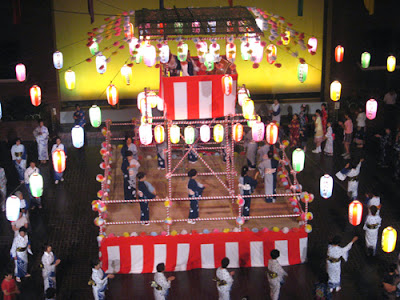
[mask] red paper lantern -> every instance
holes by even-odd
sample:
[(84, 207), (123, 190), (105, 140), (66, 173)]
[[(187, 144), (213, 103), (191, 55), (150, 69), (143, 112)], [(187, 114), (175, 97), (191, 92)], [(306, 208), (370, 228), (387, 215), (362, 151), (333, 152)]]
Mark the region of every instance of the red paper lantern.
[(269, 123), (266, 127), (266, 142), (267, 140), (268, 144), (273, 145), (277, 142), (279, 131), (278, 126), (274, 123)]
[(65, 153), (64, 151), (60, 149), (56, 149), (53, 153), (52, 155), (53, 165), (55, 172), (59, 173), (64, 172), (66, 165), (66, 158)]
[(107, 96), (107, 100), (110, 105), (114, 106), (118, 103), (119, 99), (118, 90), (115, 85), (111, 84), (107, 87), (106, 94)]
[(243, 136), (243, 126), (239, 123), (237, 123), (233, 125), (232, 136), (233, 140), (236, 142), (240, 142), (242, 140)]
[(349, 216), (349, 221), (353, 226), (357, 226), (361, 223), (363, 211), (363, 205), (358, 200), (354, 200), (349, 204), (349, 208), (348, 212)]
[(225, 95), (229, 96), (232, 92), (233, 79), (232, 78), (230, 75), (224, 75), (222, 78), (222, 89)]
[(33, 85), (30, 89), (30, 96), (32, 105), (37, 106), (39, 106), (41, 103), (41, 88), (39, 86), (35, 85)]
[(336, 62), (340, 63), (341, 62), (343, 61), (344, 53), (344, 47), (340, 45), (338, 45), (335, 49), (335, 58)]

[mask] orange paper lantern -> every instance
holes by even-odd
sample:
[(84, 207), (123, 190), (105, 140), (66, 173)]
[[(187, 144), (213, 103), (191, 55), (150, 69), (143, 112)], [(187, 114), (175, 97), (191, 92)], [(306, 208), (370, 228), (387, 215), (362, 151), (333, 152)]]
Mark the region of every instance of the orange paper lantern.
[(41, 103), (41, 88), (39, 86), (35, 85), (33, 85), (30, 89), (30, 96), (32, 105), (37, 106), (39, 106)]
[(59, 173), (64, 172), (66, 165), (66, 158), (65, 153), (64, 151), (60, 149), (56, 149), (53, 153), (52, 155), (53, 165), (55, 172)]
[(344, 47), (340, 45), (338, 45), (335, 49), (335, 58), (336, 62), (340, 63), (341, 62), (343, 61), (344, 53)]
[(357, 226), (361, 223), (363, 211), (363, 205), (357, 200), (353, 200), (349, 205), (348, 213), (349, 215), (349, 221), (353, 226)]
[(107, 100), (110, 105), (114, 106), (118, 103), (119, 99), (118, 90), (115, 85), (111, 84), (107, 87), (106, 94), (107, 96)]
[(242, 140), (243, 136), (243, 128), (242, 124), (238, 123), (237, 123), (233, 125), (232, 133), (232, 137), (235, 142), (240, 142)]
[(229, 96), (232, 92), (233, 79), (232, 78), (230, 75), (224, 75), (222, 78), (222, 89), (225, 95)]
[(266, 142), (267, 140), (268, 144), (273, 145), (277, 142), (279, 131), (278, 126), (274, 123), (269, 123), (266, 127)]

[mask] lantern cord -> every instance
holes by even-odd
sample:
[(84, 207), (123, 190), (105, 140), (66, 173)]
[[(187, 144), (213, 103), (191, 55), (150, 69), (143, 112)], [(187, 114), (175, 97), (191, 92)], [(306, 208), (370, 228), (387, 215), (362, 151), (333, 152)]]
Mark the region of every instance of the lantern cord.
[(107, 6), (121, 11), (126, 12), (126, 10), (119, 7), (115, 6), (111, 4), (109, 4), (101, 0), (97, 0), (97, 2), (102, 3), (102, 4)]
[(64, 49), (65, 48), (79, 43), (87, 40), (87, 38), (84, 38), (80, 40), (69, 44), (65, 45), (61, 47), (57, 47), (58, 50)]
[[(89, 15), (89, 13), (87, 12), (72, 11), (62, 10), (54, 9), (51, 11), (61, 13), (79, 14), (85, 15)], [(103, 16), (116, 16), (113, 14), (96, 13), (94, 13), (94, 14), (94, 15)]]
[[(294, 53), (293, 51), (278, 45), (277, 47), (283, 50), (287, 50), (288, 51), (283, 51), (285, 54), (285, 52)], [(316, 67), (309, 63), (308, 62), (306, 59), (305, 62), (306, 63), (311, 67), (317, 70), (322, 73), (322, 70)], [(292, 57), (296, 59), (298, 59), (298, 57), (295, 57), (291, 55), (291, 57)]]

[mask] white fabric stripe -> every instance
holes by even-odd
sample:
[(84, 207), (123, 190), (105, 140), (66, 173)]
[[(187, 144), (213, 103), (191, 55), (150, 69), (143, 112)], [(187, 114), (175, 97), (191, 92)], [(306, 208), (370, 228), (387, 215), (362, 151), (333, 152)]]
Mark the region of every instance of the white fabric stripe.
[(279, 250), (280, 252), (280, 256), (278, 259), (280, 265), (285, 266), (289, 265), (288, 250), (288, 241), (286, 240), (278, 240), (276, 241), (275, 242), (275, 249)]
[(211, 118), (212, 116), (212, 81), (200, 81), (199, 84), (199, 118)]
[(174, 93), (174, 101), (175, 119), (181, 120), (186, 119), (187, 119), (187, 112), (188, 108), (187, 101), (188, 101), (187, 94), (187, 83), (185, 82), (175, 82), (173, 83)]
[(108, 268), (106, 272), (109, 273), (118, 273), (120, 270), (120, 247), (118, 246), (109, 246), (107, 247), (108, 261)]
[(299, 240), (300, 256), (301, 262), (305, 262), (307, 258), (307, 256), (308, 238), (306, 237), (304, 238), (300, 238)]
[(162, 263), (166, 264), (166, 257), (167, 253), (166, 244), (155, 244), (154, 247), (154, 258), (153, 273), (156, 272), (156, 268), (157, 264)]
[(177, 247), (177, 259), (176, 264), (175, 271), (186, 271), (187, 269), (187, 265), (189, 257), (190, 245), (191, 244), (178, 244)]
[(214, 257), (214, 244), (202, 244), (201, 247), (201, 260), (202, 268), (211, 269), (215, 268)]
[(238, 242), (227, 242), (225, 245), (225, 256), (229, 258), (230, 261), (229, 266), (231, 268), (239, 268), (239, 247)]
[(255, 242), (250, 242), (250, 253), (251, 267), (263, 267), (264, 265), (264, 261), (263, 242), (261, 241), (253, 241)]
[(130, 246), (131, 258), (131, 268), (130, 273), (139, 273), (139, 274), (143, 272), (144, 257), (143, 250), (143, 245), (132, 245)]
[(232, 93), (229, 95), (227, 96), (224, 92), (224, 115), (234, 114), (235, 112), (235, 108), (236, 92), (236, 86), (237, 82), (234, 80), (233, 79), (232, 86)]

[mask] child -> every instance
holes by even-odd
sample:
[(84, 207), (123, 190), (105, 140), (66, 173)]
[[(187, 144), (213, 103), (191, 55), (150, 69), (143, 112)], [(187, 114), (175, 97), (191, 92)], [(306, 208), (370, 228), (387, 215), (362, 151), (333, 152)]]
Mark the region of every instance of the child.
[(294, 114), (291, 123), (289, 124), (290, 132), (290, 139), (291, 147), (297, 147), (299, 143), (300, 132), (300, 125), (297, 114)]
[(31, 160), (30, 165), (25, 171), (25, 175), (24, 173), (25, 179), (25, 184), (29, 194), (31, 206), (33, 210), (34, 208), (33, 204), (34, 205), (38, 206), (40, 210), (42, 208), (41, 203), (41, 198), (39, 197), (33, 197), (30, 190), (29, 179), (31, 175), (35, 173), (39, 173), (40, 175), (40, 171), (39, 168), (36, 167), (36, 162)]
[(320, 153), (322, 152), (321, 148), (321, 144), (323, 140), (324, 133), (323, 132), (321, 117), (321, 112), (320, 110), (316, 110), (315, 116), (313, 117), (315, 128), (315, 130), (314, 141), (316, 145), (316, 149), (312, 150), (313, 153)]
[[(64, 145), (64, 144), (61, 143), (61, 139), (58, 137), (56, 137), (56, 142), (52, 147), (52, 152), (51, 150), (52, 156), (54, 152), (59, 149), (60, 150), (64, 151), (64, 152), (66, 156), (66, 149)], [(62, 183), (64, 180), (63, 176), (63, 172), (61, 172), (59, 173), (54, 171), (54, 176), (55, 184), (58, 184), (60, 180)]]
[(132, 152), (128, 150), (127, 152), (126, 150), (126, 159), (123, 160), (122, 164), (121, 169), (124, 175), (124, 196), (125, 200), (133, 200), (136, 196), (136, 175), (137, 175), (140, 164), (137, 160), (135, 160)]
[(344, 130), (344, 140), (343, 140), (345, 151), (346, 152), (341, 155), (346, 159), (350, 159), (350, 145), (352, 141), (353, 128), (353, 124), (351, 119), (348, 113), (346, 113), (344, 117), (345, 117), (345, 122), (339, 122), (339, 124)]
[(279, 298), (280, 290), (281, 286), (284, 282), (284, 277), (288, 275), (283, 269), (279, 263), (277, 259), (279, 258), (280, 254), (279, 250), (275, 249), (270, 252), (271, 259), (269, 259), (268, 264), (268, 268), (267, 272), (270, 289), (270, 292), (271, 300), (278, 300)]
[(241, 173), (241, 177), (239, 179), (239, 184), (240, 194), (244, 196), (244, 204), (242, 214), (244, 216), (249, 216), (250, 214), (250, 210), (251, 198), (249, 197), (245, 197), (245, 195), (251, 195), (254, 191), (257, 185), (257, 181), (247, 175), (248, 171), (248, 167), (243, 165)]
[[(139, 194), (139, 199), (153, 199), (156, 197), (156, 193), (155, 189), (150, 183), (146, 181), (146, 175), (144, 172), (140, 172), (136, 175), (139, 181), (138, 187), (139, 191), (138, 196)], [(148, 222), (149, 218), (149, 210), (148, 201), (142, 201), (144, 202), (140, 202), (141, 216), (141, 221), (144, 221), (143, 225), (147, 226), (151, 224)]]
[(226, 268), (229, 264), (229, 258), (226, 257), (222, 259), (221, 263), (221, 267), (218, 268), (216, 272), (216, 277), (215, 281), (217, 282), (217, 288), (219, 296), (219, 299), (230, 299), (230, 292), (232, 287), (234, 271), (229, 272)]
[(165, 275), (164, 276), (165, 264), (163, 263), (159, 263), (156, 267), (157, 272), (154, 275), (154, 281), (151, 282), (151, 286), (153, 287), (154, 294), (154, 298), (157, 300), (165, 300), (168, 294), (168, 291), (171, 286), (171, 282), (176, 278), (173, 276), (168, 277), (167, 279)]
[(364, 160), (362, 157), (356, 167), (353, 166), (349, 163), (346, 164), (344, 169), (336, 173), (336, 176), (339, 180), (344, 181), (347, 177), (349, 178), (348, 185), (348, 189), (347, 189), (349, 197), (353, 200), (357, 198), (358, 194), (358, 185), (359, 183), (358, 176), (360, 172), (361, 165)]
[[(197, 176), (197, 172), (195, 169), (191, 169), (188, 173), (188, 177), (190, 178), (188, 182), (188, 193), (190, 198), (195, 198), (202, 197), (203, 190), (205, 189), (205, 186), (197, 182), (195, 179)], [(190, 200), (190, 208), (188, 224), (193, 224), (197, 223), (193, 220), (199, 218), (199, 213), (198, 200)]]
[(1, 289), (3, 293), (3, 299), (6, 300), (12, 300), (16, 299), (16, 294), (20, 294), (20, 292), (17, 285), (16, 284), (15, 280), (13, 279), (13, 275), (11, 271), (9, 271), (5, 273), (5, 277), (2, 282), (1, 285)]
[(333, 156), (333, 144), (334, 136), (331, 125), (331, 122), (328, 122), (325, 136), (326, 141), (324, 149), (324, 154), (329, 156)]
[(365, 221), (363, 229), (364, 229), (365, 233), (365, 242), (367, 247), (368, 255), (376, 256), (376, 250), (378, 239), (378, 232), (379, 228), (381, 225), (382, 220), (378, 213), (378, 208), (374, 205), (369, 207), (369, 212), (370, 212)]

